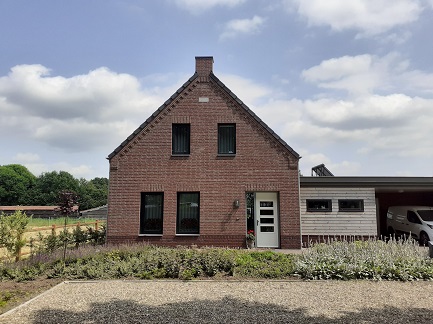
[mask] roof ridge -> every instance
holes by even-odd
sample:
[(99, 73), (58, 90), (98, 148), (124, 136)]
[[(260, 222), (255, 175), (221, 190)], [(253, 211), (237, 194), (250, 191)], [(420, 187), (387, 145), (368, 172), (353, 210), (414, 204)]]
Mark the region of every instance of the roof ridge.
[(234, 100), (254, 119), (275, 139), (281, 144), (293, 155), (297, 158), (301, 158), (299, 154), (290, 146), (277, 134), (259, 117), (240, 99), (221, 81), (220, 81), (218, 77), (212, 72), (209, 77), (214, 81)]
[[(209, 78), (213, 81), (223, 90), (238, 104), (260, 125), (278, 142), (296, 158), (299, 159), (300, 155), (291, 147), (264, 122), (240, 99), (221, 81), (215, 75), (212, 71), (209, 75)], [(167, 100), (148, 118), (112, 152), (112, 153), (108, 155), (107, 159), (111, 159), (118, 153), (149, 124), (168, 106), (188, 87), (191, 85), (194, 80), (199, 79), (199, 75), (196, 71), (193, 76), (190, 78)]]

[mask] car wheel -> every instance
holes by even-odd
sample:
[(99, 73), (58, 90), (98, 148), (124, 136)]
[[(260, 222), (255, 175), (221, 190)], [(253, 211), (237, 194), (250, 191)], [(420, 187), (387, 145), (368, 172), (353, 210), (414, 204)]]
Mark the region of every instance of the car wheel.
[(427, 246), (429, 240), (430, 240), (428, 235), (426, 234), (428, 233), (422, 232), (421, 231), (420, 236), (419, 242), (420, 246)]

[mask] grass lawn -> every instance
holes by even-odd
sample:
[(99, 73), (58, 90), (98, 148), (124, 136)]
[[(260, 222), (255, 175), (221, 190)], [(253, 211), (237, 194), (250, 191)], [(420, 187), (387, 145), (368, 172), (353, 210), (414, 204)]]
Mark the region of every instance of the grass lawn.
[[(41, 227), (48, 227), (54, 225), (59, 226), (63, 226), (65, 223), (65, 217), (57, 217), (55, 218), (31, 218), (27, 228), (31, 229)], [(79, 222), (82, 223), (95, 223), (98, 219), (92, 218), (77, 218), (70, 217), (66, 218), (66, 224), (75, 224)], [(105, 220), (98, 220), (100, 224), (105, 222)]]

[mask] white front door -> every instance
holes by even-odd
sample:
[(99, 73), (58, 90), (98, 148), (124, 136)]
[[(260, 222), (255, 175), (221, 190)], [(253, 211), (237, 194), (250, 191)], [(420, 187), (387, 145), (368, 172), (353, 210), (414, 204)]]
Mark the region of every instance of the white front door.
[(274, 192), (257, 192), (255, 195), (255, 207), (256, 247), (266, 247), (279, 248), (279, 237), (278, 204), (278, 195)]

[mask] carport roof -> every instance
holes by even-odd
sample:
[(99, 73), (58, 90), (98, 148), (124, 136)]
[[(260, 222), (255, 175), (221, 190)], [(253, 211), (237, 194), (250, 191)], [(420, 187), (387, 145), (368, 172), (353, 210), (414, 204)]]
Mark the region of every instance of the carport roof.
[(300, 176), (300, 186), (305, 188), (312, 187), (332, 187), (339, 188), (337, 187), (375, 188), (377, 192), (388, 192), (409, 191), (433, 191), (433, 177), (400, 177), (366, 176), (332, 176), (310, 177)]

